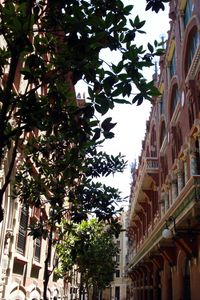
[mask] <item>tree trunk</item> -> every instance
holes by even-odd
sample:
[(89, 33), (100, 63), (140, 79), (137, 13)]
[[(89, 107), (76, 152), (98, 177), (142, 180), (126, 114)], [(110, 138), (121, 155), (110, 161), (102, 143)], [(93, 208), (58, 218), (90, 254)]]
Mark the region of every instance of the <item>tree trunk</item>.
[(44, 279), (43, 288), (43, 300), (48, 300), (47, 294), (47, 290), (49, 281), (50, 274), (51, 275), (48, 270), (51, 257), (52, 245), (52, 240), (53, 230), (52, 225), (51, 227), (48, 240), (47, 241), (48, 245), (47, 250), (47, 255), (44, 264), (44, 274), (43, 281)]
[(86, 283), (86, 287), (87, 295), (87, 300), (90, 300), (89, 288), (88, 283)]
[(93, 289), (92, 300), (97, 300), (98, 294), (98, 290), (96, 286), (94, 285), (93, 284)]

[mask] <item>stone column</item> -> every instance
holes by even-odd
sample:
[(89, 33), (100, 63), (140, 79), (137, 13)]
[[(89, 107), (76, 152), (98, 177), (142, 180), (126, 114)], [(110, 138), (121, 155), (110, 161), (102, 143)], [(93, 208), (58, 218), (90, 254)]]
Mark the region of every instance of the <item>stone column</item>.
[(172, 174), (172, 180), (171, 184), (172, 192), (172, 203), (176, 200), (178, 193), (177, 179), (177, 175), (175, 174), (176, 173)]
[(177, 178), (178, 182), (178, 193), (179, 195), (181, 191), (184, 186), (184, 175), (183, 162), (181, 161), (179, 161), (178, 166)]
[(188, 179), (188, 174), (187, 165), (187, 161), (185, 160), (183, 161), (184, 171), (184, 179), (185, 185), (187, 183)]
[(190, 158), (190, 176), (193, 176), (197, 174), (197, 165), (195, 153), (192, 151), (191, 151), (189, 156)]
[(169, 208), (169, 192), (165, 192), (164, 195), (164, 199), (165, 209), (165, 213)]
[(173, 202), (172, 199), (172, 186), (171, 181), (168, 186), (168, 194), (169, 208)]
[(160, 210), (161, 218), (164, 216), (165, 212), (165, 194), (163, 191), (161, 194), (160, 206)]

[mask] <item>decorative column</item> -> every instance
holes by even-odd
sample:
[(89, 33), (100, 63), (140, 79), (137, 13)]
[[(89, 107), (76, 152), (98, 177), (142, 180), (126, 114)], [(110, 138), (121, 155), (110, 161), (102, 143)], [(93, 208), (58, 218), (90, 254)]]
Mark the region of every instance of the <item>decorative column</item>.
[(179, 160), (178, 165), (177, 177), (178, 183), (178, 193), (179, 195), (181, 191), (184, 186), (184, 169), (183, 169), (184, 167), (183, 162)]
[(164, 194), (164, 199), (165, 209), (165, 213), (169, 208), (169, 191), (166, 191)]
[(187, 183), (188, 179), (188, 175), (187, 162), (186, 160), (183, 161), (184, 173), (184, 179), (185, 185)]
[(161, 194), (160, 206), (160, 210), (161, 218), (164, 216), (165, 212), (165, 194), (163, 191)]
[(197, 165), (195, 152), (192, 150), (190, 150), (190, 156), (189, 154), (190, 160), (190, 176), (193, 176), (197, 174)]
[(173, 201), (172, 200), (172, 186), (171, 182), (169, 182), (168, 187), (168, 192), (169, 206), (170, 207)]
[(177, 176), (174, 172), (172, 175), (171, 188), (172, 186), (172, 203), (176, 200), (178, 193), (177, 180)]
[[(198, 138), (198, 149), (199, 147), (198, 151), (200, 151), (200, 132), (198, 130), (197, 140)], [(199, 155), (200, 157), (200, 152)]]

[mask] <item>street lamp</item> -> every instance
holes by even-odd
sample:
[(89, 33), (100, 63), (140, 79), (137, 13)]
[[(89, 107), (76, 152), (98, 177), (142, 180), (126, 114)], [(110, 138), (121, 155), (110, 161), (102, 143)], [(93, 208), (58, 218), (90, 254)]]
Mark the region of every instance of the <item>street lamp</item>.
[[(178, 236), (186, 235), (190, 236), (190, 235), (194, 236), (195, 235), (199, 235), (200, 233), (200, 229), (193, 229), (188, 226), (188, 228), (183, 228), (177, 229), (175, 221), (175, 218), (172, 216), (170, 216), (166, 221), (165, 227), (162, 232), (162, 237), (166, 239), (172, 239)], [(173, 228), (171, 229), (170, 230), (169, 225), (172, 221), (173, 223)]]
[(175, 218), (171, 216), (164, 222), (166, 223), (165, 226), (164, 231), (163, 229), (162, 234), (163, 238), (168, 239), (172, 239), (174, 235), (173, 231), (169, 228), (169, 223), (172, 222), (173, 222), (174, 228), (175, 233), (177, 229), (176, 228), (175, 222)]
[(162, 234), (163, 238), (167, 239), (171, 239), (173, 237), (173, 233), (169, 228), (165, 228), (162, 232)]

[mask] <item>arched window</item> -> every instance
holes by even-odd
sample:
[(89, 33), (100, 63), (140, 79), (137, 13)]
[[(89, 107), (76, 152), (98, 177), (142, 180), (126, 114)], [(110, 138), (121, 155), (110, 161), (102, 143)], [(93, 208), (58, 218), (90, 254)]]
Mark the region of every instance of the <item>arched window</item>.
[(193, 8), (192, 0), (187, 0), (186, 5), (184, 11), (184, 26), (186, 27), (188, 23), (192, 16)]
[(175, 84), (172, 91), (171, 101), (170, 110), (170, 120), (172, 117), (174, 112), (179, 100), (179, 93), (177, 84)]
[(187, 48), (185, 60), (185, 74), (187, 77), (187, 74), (192, 63), (193, 58), (195, 54), (197, 48), (199, 44), (199, 36), (198, 31), (196, 26), (194, 26), (191, 31), (190, 30), (189, 37), (187, 43)]
[(180, 124), (176, 124), (176, 126), (174, 126), (171, 128), (172, 138), (172, 161), (173, 161), (177, 158), (181, 148), (182, 144), (183, 144), (182, 135)]
[(190, 129), (194, 123), (195, 118), (195, 114), (194, 105), (192, 99), (189, 99), (188, 102), (188, 111), (189, 119), (189, 123)]
[(151, 143), (150, 147), (151, 157), (157, 157), (157, 150), (156, 135), (155, 126), (153, 126), (151, 133)]
[(163, 121), (161, 125), (160, 134), (160, 147), (161, 147), (165, 137), (166, 133), (166, 131), (165, 122)]

